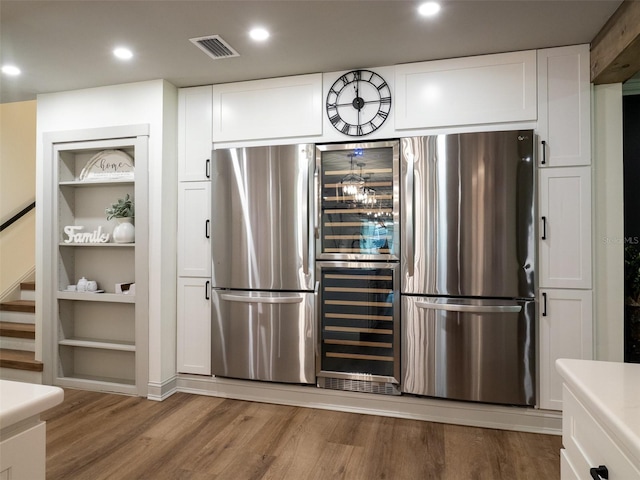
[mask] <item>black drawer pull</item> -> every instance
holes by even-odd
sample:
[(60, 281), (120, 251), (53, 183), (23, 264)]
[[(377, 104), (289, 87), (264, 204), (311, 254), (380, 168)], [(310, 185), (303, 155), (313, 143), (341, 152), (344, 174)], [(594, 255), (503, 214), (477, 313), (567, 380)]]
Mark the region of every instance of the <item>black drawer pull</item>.
[(205, 284), (205, 299), (208, 300), (210, 299), (209, 292), (210, 282), (208, 279)]
[(210, 159), (206, 159), (205, 168), (205, 172), (206, 178), (210, 178), (210, 165), (211, 161)]
[(542, 293), (543, 303), (543, 307), (542, 316), (547, 316), (547, 293), (545, 292)]
[(542, 224), (543, 230), (541, 239), (544, 240), (546, 240), (547, 239), (546, 234), (546, 224), (547, 226), (546, 216), (542, 216), (541, 218), (542, 220)]
[(208, 218), (205, 223), (205, 236), (206, 238), (210, 238), (210, 221)]
[(599, 466), (590, 468), (590, 473), (591, 477), (595, 480), (599, 480), (603, 479), (607, 480), (609, 478), (607, 466), (601, 465)]
[(542, 147), (542, 157), (541, 164), (544, 165), (546, 164), (546, 141), (542, 140), (544, 141), (541, 141)]

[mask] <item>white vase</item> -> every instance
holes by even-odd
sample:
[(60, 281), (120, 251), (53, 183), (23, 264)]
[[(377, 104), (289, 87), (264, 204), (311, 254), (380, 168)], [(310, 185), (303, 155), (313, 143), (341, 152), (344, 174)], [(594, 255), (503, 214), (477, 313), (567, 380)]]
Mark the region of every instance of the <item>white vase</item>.
[(135, 240), (135, 228), (133, 224), (133, 218), (129, 217), (125, 217), (123, 218), (115, 218), (118, 224), (115, 228), (113, 232), (113, 240), (117, 243), (133, 243)]

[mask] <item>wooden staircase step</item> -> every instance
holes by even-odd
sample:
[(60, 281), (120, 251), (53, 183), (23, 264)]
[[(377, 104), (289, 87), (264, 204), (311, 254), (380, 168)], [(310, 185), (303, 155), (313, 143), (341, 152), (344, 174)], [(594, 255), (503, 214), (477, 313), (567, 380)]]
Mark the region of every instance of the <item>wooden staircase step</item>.
[(0, 337), (8, 337), (28, 339), (35, 339), (35, 325), (26, 323), (0, 322)]
[(16, 300), (12, 301), (4, 302), (0, 304), (0, 310), (5, 311), (21, 312), (30, 313), (35, 313), (35, 301), (29, 300)]
[(26, 290), (35, 291), (35, 281), (30, 281), (28, 282), (21, 282), (20, 285), (21, 290)]
[(0, 349), (0, 367), (37, 372), (43, 372), (43, 363), (35, 360), (35, 353), (21, 350)]

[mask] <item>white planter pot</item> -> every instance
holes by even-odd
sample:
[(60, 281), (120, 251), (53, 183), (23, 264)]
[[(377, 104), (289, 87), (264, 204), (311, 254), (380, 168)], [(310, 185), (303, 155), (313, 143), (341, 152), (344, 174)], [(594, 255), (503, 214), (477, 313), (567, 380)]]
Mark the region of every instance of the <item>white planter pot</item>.
[(133, 218), (129, 217), (123, 218), (115, 218), (118, 224), (115, 228), (113, 232), (113, 240), (117, 243), (133, 243), (135, 240), (135, 228), (133, 224)]

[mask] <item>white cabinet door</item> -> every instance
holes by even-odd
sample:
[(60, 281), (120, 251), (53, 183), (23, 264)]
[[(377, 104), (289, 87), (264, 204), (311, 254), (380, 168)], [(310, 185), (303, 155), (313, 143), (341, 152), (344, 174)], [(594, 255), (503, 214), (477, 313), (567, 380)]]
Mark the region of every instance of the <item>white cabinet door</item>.
[(562, 410), (562, 378), (556, 371), (555, 362), (558, 358), (591, 359), (593, 355), (592, 308), (592, 292), (588, 290), (582, 290), (542, 289), (540, 293), (539, 301), (540, 311), (540, 329), (539, 333), (540, 345), (540, 377), (539, 408)]
[(509, 53), (415, 63), (396, 66), (395, 87), (395, 129), (424, 128), (536, 120), (536, 51), (525, 51)]
[(178, 297), (177, 302), (178, 306), (177, 325), (177, 372), (182, 373), (187, 373), (205, 375), (211, 375), (211, 333), (210, 280), (203, 278), (183, 278), (178, 278)]
[(539, 208), (540, 222), (539, 229), (540, 287), (563, 288), (591, 288), (592, 283), (591, 232), (591, 174), (590, 167), (568, 167), (564, 168), (539, 169)]
[(540, 166), (568, 166), (589, 165), (591, 161), (590, 118), (590, 58), (588, 45), (573, 46), (538, 50), (538, 131), (540, 138), (538, 161)]
[(225, 142), (320, 135), (322, 131), (322, 113), (323, 109), (322, 88), (322, 74), (312, 74), (216, 85), (213, 88), (213, 139), (216, 143)]
[(210, 240), (212, 226), (210, 222), (211, 196), (211, 182), (184, 182), (179, 184), (178, 213), (178, 276), (211, 277), (211, 245)]
[(212, 86), (204, 86), (202, 87), (184, 88), (179, 90), (178, 149), (179, 173), (179, 181), (201, 181), (209, 178), (209, 174), (212, 145)]

